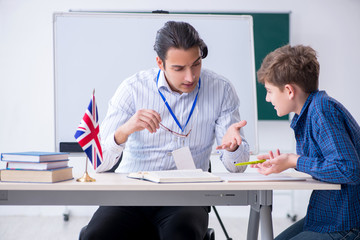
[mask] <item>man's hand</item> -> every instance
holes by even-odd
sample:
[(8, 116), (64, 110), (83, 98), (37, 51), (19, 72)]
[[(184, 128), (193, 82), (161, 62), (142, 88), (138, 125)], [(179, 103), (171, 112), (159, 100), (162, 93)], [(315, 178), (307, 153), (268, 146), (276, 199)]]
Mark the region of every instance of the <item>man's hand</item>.
[(297, 160), (299, 157), (299, 155), (293, 154), (280, 154), (280, 150), (278, 148), (275, 154), (271, 151), (269, 151), (269, 154), (261, 155), (257, 156), (258, 159), (264, 159), (268, 160), (262, 163), (256, 164), (251, 165), (252, 168), (258, 168), (258, 172), (264, 175), (268, 175), (272, 173), (279, 173), (290, 168), (295, 168), (297, 164)]
[(235, 151), (241, 143), (242, 141), (242, 139), (240, 135), (240, 129), (246, 125), (248, 123), (244, 120), (239, 122), (238, 122), (231, 125), (224, 136), (223, 135), (222, 144), (216, 147), (217, 150), (222, 149), (224, 149), (231, 152)]
[(156, 132), (159, 127), (159, 123), (161, 122), (161, 118), (159, 114), (155, 111), (150, 109), (141, 109), (136, 112), (128, 121), (117, 129), (115, 133), (115, 141), (117, 144), (121, 144), (127, 141), (129, 135), (137, 131), (141, 131), (145, 129), (146, 129), (151, 133), (152, 133)]

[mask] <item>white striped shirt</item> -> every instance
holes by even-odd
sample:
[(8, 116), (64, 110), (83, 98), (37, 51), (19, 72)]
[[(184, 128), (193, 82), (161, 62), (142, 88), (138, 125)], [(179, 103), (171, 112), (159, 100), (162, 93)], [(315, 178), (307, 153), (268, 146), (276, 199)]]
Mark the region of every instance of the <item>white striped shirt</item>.
[[(123, 81), (110, 101), (108, 111), (100, 129), (103, 153), (103, 163), (97, 168), (97, 172), (102, 172), (112, 168), (123, 152), (122, 160), (117, 170), (119, 172), (151, 171), (177, 169), (171, 152), (184, 146), (189, 146), (196, 167), (207, 171), (209, 167), (210, 155), (216, 138), (217, 145), (221, 144), (222, 138), (231, 124), (240, 121), (239, 106), (239, 100), (233, 87), (227, 79), (211, 71), (202, 69), (200, 77), (201, 81), (200, 91), (197, 86), (193, 92), (180, 94), (171, 90), (162, 71), (159, 78), (157, 87), (156, 83), (159, 69), (156, 68), (140, 72)], [(122, 125), (140, 109), (152, 109), (160, 114), (163, 125), (172, 130), (181, 133), (180, 129), (166, 107), (157, 89), (162, 92), (182, 127), (187, 120), (197, 92), (199, 91), (196, 109), (183, 133), (191, 132), (187, 138), (180, 138), (161, 128), (154, 133), (144, 130), (131, 134), (125, 144), (117, 145), (114, 140), (114, 134), (117, 128)], [(240, 131), (243, 141), (236, 151), (230, 152), (222, 149), (220, 158), (226, 168), (231, 172), (243, 172), (246, 167), (235, 167), (234, 163), (249, 161), (249, 146), (243, 135), (243, 131)]]

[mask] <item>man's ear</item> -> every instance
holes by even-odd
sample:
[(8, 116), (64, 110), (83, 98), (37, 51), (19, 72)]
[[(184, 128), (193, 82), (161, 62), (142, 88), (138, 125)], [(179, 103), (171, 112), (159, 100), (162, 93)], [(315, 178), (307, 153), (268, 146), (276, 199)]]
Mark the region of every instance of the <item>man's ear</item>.
[(289, 100), (294, 99), (295, 95), (295, 91), (296, 91), (295, 87), (291, 84), (286, 84), (284, 87), (286, 92), (287, 92)]
[(164, 71), (164, 67), (163, 62), (159, 56), (157, 56), (156, 59), (157, 64), (159, 68), (163, 71)]

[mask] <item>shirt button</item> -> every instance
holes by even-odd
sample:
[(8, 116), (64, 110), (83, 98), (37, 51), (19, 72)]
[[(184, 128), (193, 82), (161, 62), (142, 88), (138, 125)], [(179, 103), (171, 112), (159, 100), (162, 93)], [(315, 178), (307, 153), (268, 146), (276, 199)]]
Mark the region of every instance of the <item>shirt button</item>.
[(173, 153), (169, 152), (165, 155), (170, 156), (172, 156), (172, 154)]

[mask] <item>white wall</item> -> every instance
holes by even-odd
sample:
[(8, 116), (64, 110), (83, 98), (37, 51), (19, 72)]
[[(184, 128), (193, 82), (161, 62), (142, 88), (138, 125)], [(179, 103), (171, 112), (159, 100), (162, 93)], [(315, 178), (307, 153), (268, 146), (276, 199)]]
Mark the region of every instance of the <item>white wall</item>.
[[(317, 50), (321, 66), (320, 81), (320, 89), (326, 89), (328, 93), (343, 103), (359, 122), (360, 118), (360, 110), (356, 96), (360, 87), (357, 71), (360, 64), (360, 28), (356, 25), (360, 24), (360, 1), (354, 0), (275, 0), (271, 1), (261, 0), (226, 0), (220, 1), (201, 0), (197, 1), (189, 0), (178, 1), (142, 0), (121, 1), (109, 0), (104, 1), (86, 0), (73, 1), (67, 0), (58, 1), (52, 0), (0, 0), (0, 152), (34, 150), (54, 151), (54, 112), (52, 18), (53, 12), (64, 11), (71, 9), (135, 11), (150, 11), (158, 9), (189, 12), (201, 11), (242, 12), (291, 12), (291, 43), (310, 45)], [(289, 123), (285, 121), (279, 122), (259, 122), (259, 135), (260, 151), (266, 151), (277, 147), (286, 152), (295, 151), (291, 131), (288, 127)], [(1, 213), (24, 213), (22, 208), (9, 208), (3, 207)], [(36, 214), (42, 213), (39, 206), (28, 211)], [(297, 208), (303, 213), (305, 207), (296, 203)]]

